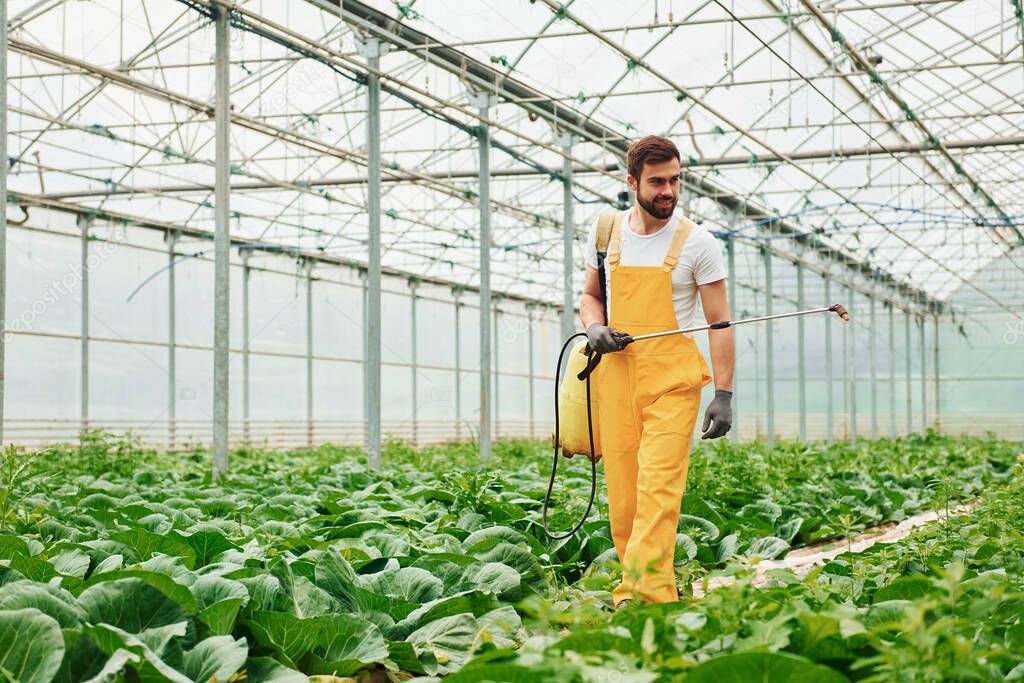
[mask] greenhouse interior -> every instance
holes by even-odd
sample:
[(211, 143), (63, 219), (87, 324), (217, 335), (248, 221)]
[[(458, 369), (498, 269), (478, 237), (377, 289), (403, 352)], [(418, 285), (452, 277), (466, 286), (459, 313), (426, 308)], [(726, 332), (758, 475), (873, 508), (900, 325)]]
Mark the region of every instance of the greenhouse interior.
[(511, 0), (0, 0), (5, 207), (0, 232), (0, 670), (9, 681), (712, 681), (901, 681), (1024, 680), (1024, 180), (1024, 10), (1021, 0)]

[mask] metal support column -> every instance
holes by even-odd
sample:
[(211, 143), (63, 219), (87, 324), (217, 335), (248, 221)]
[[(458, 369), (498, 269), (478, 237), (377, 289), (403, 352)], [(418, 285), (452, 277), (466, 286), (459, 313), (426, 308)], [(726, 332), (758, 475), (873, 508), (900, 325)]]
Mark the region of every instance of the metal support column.
[[(728, 302), (733, 312), (733, 318), (738, 317), (737, 310), (737, 289), (735, 262), (735, 242), (731, 233), (726, 241), (728, 276)], [(733, 387), (733, 423), (729, 438), (735, 443), (739, 441), (739, 424), (741, 419), (738, 407), (739, 396), (738, 389), (738, 373), (734, 368)], [(730, 222), (730, 230), (735, 229), (736, 222), (735, 213)]]
[(912, 366), (911, 359), (912, 355), (911, 336), (911, 316), (908, 309), (905, 313), (905, 374), (906, 396), (906, 435), (912, 434)]
[(229, 29), (229, 10), (215, 5), (216, 28), (215, 33), (215, 241), (214, 326), (213, 438), (213, 475), (215, 479), (228, 471), (229, 371), (230, 277), (229, 197), (230, 142)]
[(918, 318), (919, 334), (919, 348), (920, 370), (921, 394), (921, 432), (926, 433), (928, 426), (927, 375), (927, 362), (925, 332), (925, 317), (923, 314)]
[(937, 311), (933, 316), (933, 342), (932, 346), (933, 358), (933, 383), (934, 411), (933, 426), (937, 432), (941, 429), (940, 379), (939, 331), (939, 319)]
[(479, 111), (480, 121), (477, 131), (479, 150), (479, 192), (480, 226), (479, 242), (480, 274), (480, 420), (479, 446), (481, 460), (488, 461), (491, 456), (491, 386), (492, 314), (490, 270), (491, 228), (490, 186), (490, 142), (487, 121), (492, 103), (492, 95), (488, 93), (476, 93), (472, 97)]
[(242, 311), (242, 345), (243, 349), (242, 362), (242, 383), (243, 439), (246, 444), (250, 444), (252, 440), (251, 429), (251, 381), (250, 360), (251, 356), (250, 303), (250, 292), (251, 270), (249, 263), (249, 251), (243, 249), (241, 253), (243, 265), (241, 301)]
[(895, 440), (897, 436), (896, 421), (896, 393), (895, 389), (896, 379), (896, 356), (895, 321), (894, 305), (890, 302), (888, 305), (889, 351), (889, 404), (890, 426), (890, 438)]
[[(805, 320), (803, 315), (797, 318), (798, 324), (798, 406), (799, 414), (799, 437), (801, 441), (806, 441), (807, 437), (806, 428), (807, 423), (806, 416), (806, 360), (805, 337)], [(797, 282), (797, 310), (805, 310), (804, 268), (802, 262), (798, 262), (796, 266)]]
[[(7, 175), (8, 169), (7, 158), (7, 46), (8, 42), (7, 31), (0, 31), (0, 110), (3, 114), (0, 118), (0, 448), (4, 444), (5, 362), (7, 338), (6, 327), (6, 284), (7, 262), (6, 256), (7, 242)], [(0, 5), (0, 26), (7, 27), (7, 4), (4, 0)]]
[(313, 303), (313, 280), (312, 275), (313, 263), (311, 260), (306, 262), (306, 355), (305, 359), (306, 365), (306, 415), (307, 447), (312, 449), (315, 443), (314, 424), (314, 326)]
[[(825, 404), (826, 416), (826, 440), (830, 446), (834, 441), (834, 411), (833, 380), (832, 336), (832, 316), (827, 316), (825, 324), (825, 364), (826, 386), (826, 400)], [(824, 298), (826, 302), (831, 302), (831, 282), (827, 273), (824, 276)]]
[(847, 285), (846, 290), (848, 298), (848, 308), (852, 324), (843, 325), (844, 385), (847, 391), (848, 426), (849, 440), (851, 446), (855, 446), (857, 441), (856, 369), (854, 361), (856, 350), (855, 329), (856, 319), (854, 309), (855, 291)]
[(177, 435), (176, 424), (177, 385), (176, 377), (176, 270), (174, 266), (176, 257), (176, 245), (178, 238), (178, 233), (174, 231), (168, 231), (166, 235), (168, 254), (168, 406), (167, 410), (168, 418), (168, 449), (173, 452), (176, 448)]
[[(772, 321), (767, 321), (765, 337), (766, 357), (766, 380), (765, 384), (767, 445), (772, 449), (775, 439), (774, 383), (774, 325)], [(772, 256), (770, 249), (764, 248), (763, 252), (765, 276), (765, 315), (770, 317), (773, 313)]]
[(453, 294), (455, 314), (455, 328), (454, 332), (455, 336), (454, 362), (455, 370), (455, 432), (456, 440), (461, 439), (462, 416), (461, 411), (462, 402), (461, 397), (461, 320), (460, 322), (462, 305), (460, 301), (461, 289), (457, 288), (453, 288)]
[(563, 165), (563, 310), (561, 326), (563, 340), (567, 338), (574, 333), (576, 329), (573, 278), (574, 274), (573, 263), (573, 252), (575, 237), (575, 230), (573, 214), (572, 171), (572, 161), (571, 157), (573, 137), (570, 133), (563, 133), (559, 140), (564, 154)]
[(410, 288), (411, 340), (411, 363), (410, 368), (411, 374), (412, 418), (412, 441), (414, 445), (419, 446), (418, 411), (418, 361), (417, 302), (417, 283), (416, 279), (410, 279), (408, 283)]
[(870, 393), (871, 423), (871, 439), (878, 439), (878, 408), (877, 385), (877, 369), (876, 338), (877, 334), (876, 315), (876, 302), (875, 297), (871, 296), (869, 300), (869, 322), (870, 330), (868, 335), (869, 341), (870, 365), (870, 380), (871, 384)]
[(89, 232), (92, 222), (90, 218), (83, 214), (79, 214), (77, 218), (78, 227), (80, 231), (81, 305), (80, 330), (81, 335), (80, 354), (80, 419), (82, 432), (88, 431), (90, 414), (89, 401), (90, 358), (89, 354), (90, 330), (90, 284), (88, 260), (89, 252)]
[(538, 321), (534, 318), (536, 310), (536, 304), (526, 304), (527, 317), (528, 353), (528, 396), (529, 424), (528, 433), (531, 438), (535, 437), (535, 361), (534, 334), (535, 326)]
[(491, 332), (492, 346), (492, 389), (491, 394), (492, 398), (493, 430), (492, 435), (496, 438), (500, 438), (500, 408), (499, 404), (500, 396), (500, 370), (499, 347), (499, 319), (501, 311), (498, 306), (498, 301), (495, 299), (492, 314), (493, 328)]
[(368, 422), (368, 436), (367, 451), (369, 468), (376, 470), (381, 470), (381, 300), (381, 143), (380, 120), (380, 59), (386, 48), (375, 38), (370, 38), (358, 44), (359, 52), (367, 61), (367, 145), (368, 155), (367, 168), (368, 258), (365, 351), (365, 377), (364, 390), (366, 418)]

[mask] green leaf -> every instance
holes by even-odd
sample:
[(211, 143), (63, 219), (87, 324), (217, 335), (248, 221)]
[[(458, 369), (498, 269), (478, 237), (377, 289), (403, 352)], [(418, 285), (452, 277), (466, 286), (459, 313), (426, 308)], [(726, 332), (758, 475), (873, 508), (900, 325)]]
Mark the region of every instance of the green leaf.
[(0, 590), (0, 609), (4, 611), (34, 608), (55, 619), (62, 628), (76, 629), (85, 617), (84, 613), (78, 605), (71, 593), (59, 587), (25, 580), (21, 580), (4, 585)]
[(11, 681), (22, 683), (49, 683), (59, 670), (65, 651), (65, 644), (60, 625), (56, 620), (37, 609), (0, 610), (0, 671)]
[(356, 574), (350, 563), (342, 555), (336, 546), (330, 546), (317, 560), (314, 578), (316, 584), (336, 597), (340, 598), (349, 595), (351, 586), (356, 582)]
[(782, 539), (771, 536), (767, 536), (755, 540), (751, 545), (747, 552), (747, 556), (756, 556), (765, 559), (774, 559), (783, 555), (788, 551), (790, 547), (789, 543)]
[(201, 576), (191, 587), (201, 621), (209, 626), (213, 635), (227, 635), (232, 632), (238, 612), (249, 600), (249, 595), (244, 585), (237, 581), (216, 576)]
[(86, 585), (92, 587), (111, 582), (115, 582), (127, 579), (137, 579), (156, 589), (175, 602), (183, 609), (190, 613), (196, 612), (197, 608), (195, 600), (189, 588), (177, 582), (169, 574), (145, 569), (126, 569), (108, 572), (90, 578)]
[(544, 547), (535, 539), (527, 536), (521, 532), (506, 526), (491, 526), (472, 532), (463, 542), (463, 547), (472, 554), (472, 550), (481, 546), (492, 547), (500, 542), (510, 543), (528, 548), (538, 553), (544, 552)]
[(305, 620), (284, 612), (264, 612), (255, 612), (247, 622), (257, 642), (262, 646), (271, 648), (283, 658), (286, 664), (292, 665), (312, 648), (318, 635), (318, 627), (310, 620)]
[(130, 633), (139, 633), (147, 629), (185, 621), (188, 615), (179, 603), (139, 578), (126, 578), (102, 583), (88, 587), (78, 598), (79, 605), (85, 613), (87, 621), (93, 624), (109, 624)]
[(932, 589), (932, 582), (925, 576), (921, 575), (900, 576), (890, 583), (878, 589), (873, 596), (873, 603), (879, 603), (891, 600), (913, 600), (923, 597)]
[(720, 532), (718, 526), (706, 519), (696, 516), (682, 513), (679, 517), (679, 523), (678, 532), (683, 533), (689, 536), (698, 543), (711, 543), (718, 539)]
[(246, 683), (309, 683), (308, 676), (286, 667), (270, 657), (255, 657), (249, 659), (246, 665)]
[(50, 558), (50, 562), (54, 567), (57, 573), (64, 575), (82, 579), (86, 576), (90, 566), (90, 557), (85, 553), (78, 549), (67, 549), (62, 551), (55, 556)]
[(423, 604), (441, 596), (444, 588), (442, 581), (423, 569), (412, 567), (406, 567), (393, 571), (383, 571), (375, 574), (363, 575), (358, 577), (359, 584), (365, 589), (413, 604)]
[(187, 544), (164, 534), (160, 534), (141, 528), (126, 530), (111, 534), (108, 538), (122, 543), (130, 549), (136, 562), (144, 562), (156, 553), (160, 553), (183, 558), (187, 566), (195, 567), (196, 552)]
[(681, 533), (676, 535), (675, 553), (674, 560), (675, 564), (680, 564), (684, 563), (688, 560), (693, 559), (697, 556), (698, 550), (697, 545), (691, 537), (686, 534)]
[(685, 679), (689, 683), (847, 683), (846, 677), (833, 669), (810, 661), (805, 658), (787, 653), (759, 653), (735, 653), (713, 658), (691, 669)]
[(521, 588), (521, 578), (519, 572), (507, 565), (497, 562), (488, 562), (486, 563), (476, 563), (465, 568), (459, 583), (460, 589), (465, 590), (475, 589), (487, 593), (494, 594), (504, 599), (513, 600), (520, 598)]
[(333, 615), (318, 618), (316, 624), (319, 630), (315, 640), (316, 654), (310, 654), (303, 658), (301, 667), (304, 672), (319, 674), (332, 674), (336, 676), (348, 676), (371, 664), (384, 662), (388, 657), (389, 651), (384, 638), (377, 627), (363, 619), (347, 615)]
[(200, 682), (214, 681), (225, 682), (245, 665), (248, 649), (245, 639), (234, 640), (231, 636), (215, 636), (202, 641), (194, 648), (183, 655), (182, 671), (191, 679)]
[(469, 659), (478, 629), (477, 621), (472, 614), (460, 614), (430, 622), (412, 633), (406, 640), (412, 644), (418, 656), (423, 660), (423, 655), (427, 654), (436, 659), (436, 667), (433, 671), (427, 670), (431, 674), (447, 674), (457, 671)]
[(715, 563), (723, 563), (736, 555), (738, 548), (738, 537), (733, 533), (722, 538), (716, 546), (715, 553)]
[[(83, 633), (91, 638), (103, 652), (113, 657), (119, 650), (126, 650), (137, 656), (137, 663), (132, 665), (139, 671), (139, 678), (146, 680), (165, 680), (174, 683), (195, 683), (171, 666), (140, 636), (108, 624), (86, 625), (83, 629)], [(161, 640), (165, 642), (173, 635), (181, 635), (185, 634), (187, 623), (164, 626)]]
[(791, 543), (793, 539), (800, 530), (804, 521), (802, 517), (795, 517), (777, 527), (776, 535), (786, 541)]
[(221, 533), (212, 529), (205, 529), (190, 533), (178, 531), (171, 532), (170, 537), (183, 543), (190, 547), (195, 554), (195, 563), (194, 568), (202, 567), (210, 563), (223, 552), (238, 547)]

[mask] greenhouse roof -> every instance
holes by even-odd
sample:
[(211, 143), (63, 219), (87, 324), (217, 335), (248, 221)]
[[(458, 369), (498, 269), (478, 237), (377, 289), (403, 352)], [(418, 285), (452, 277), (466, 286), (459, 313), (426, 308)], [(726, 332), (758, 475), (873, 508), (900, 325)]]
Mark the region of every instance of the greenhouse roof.
[[(367, 262), (366, 46), (381, 40), (383, 160), (382, 236), (384, 268), (470, 287), (479, 277), (478, 106), (490, 100), (493, 289), (553, 302), (561, 299), (564, 142), (570, 134), (575, 224), (580, 234), (599, 210), (620, 203), (623, 152), (630, 139), (649, 132), (670, 136), (683, 151), (689, 212), (713, 230), (802, 259), (807, 255), (893, 283), (905, 294), (941, 303), (964, 291), (982, 305), (1005, 307), (1001, 282), (1021, 279), (1024, 265), (1016, 252), (1024, 219), (1024, 20), (1020, 1), (852, 0), (813, 3), (742, 0), (613, 2), (407, 0), (391, 2), (249, 0), (232, 4), (231, 71), (232, 236), (240, 241), (358, 263)], [(10, 0), (9, 187), (22, 205), (43, 204), (212, 233), (214, 224), (213, 3), (197, 0)]]

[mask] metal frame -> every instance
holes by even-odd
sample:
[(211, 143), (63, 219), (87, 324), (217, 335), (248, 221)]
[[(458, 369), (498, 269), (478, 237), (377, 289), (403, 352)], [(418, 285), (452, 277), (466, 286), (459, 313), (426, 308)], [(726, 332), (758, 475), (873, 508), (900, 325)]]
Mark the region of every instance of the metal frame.
[[(18, 123), (10, 138), (17, 157), (0, 174), (0, 190), (12, 177), (15, 203), (80, 212), (82, 229), (81, 424), (89, 426), (89, 296), (87, 223), (114, 216), (167, 231), (167, 259), (174, 263), (177, 237), (213, 237), (215, 257), (214, 472), (227, 472), (230, 247), (245, 245), (307, 259), (307, 442), (314, 445), (312, 267), (322, 263), (360, 263), (367, 271), (365, 414), (370, 465), (380, 465), (381, 276), (387, 272), (466, 289), (481, 283), (481, 449), (487, 458), (497, 421), (497, 297), (561, 306), (563, 335), (575, 330), (574, 253), (583, 231), (576, 221), (578, 199), (616, 204), (627, 140), (637, 133), (608, 113), (615, 98), (679, 94), (681, 116), (663, 129), (699, 153), (684, 160), (684, 188), (691, 213), (727, 240), (731, 301), (736, 302), (735, 247), (740, 243), (762, 249), (766, 277), (765, 305), (772, 312), (772, 256), (795, 265), (800, 305), (807, 272), (869, 297), (869, 323), (857, 333), (844, 327), (844, 392), (851, 442), (857, 439), (856, 370), (852, 356), (859, 333), (869, 334), (871, 435), (879, 436), (876, 303), (889, 306), (890, 433), (896, 434), (895, 310), (907, 315), (907, 430), (912, 428), (910, 315), (919, 321), (922, 428), (941, 425), (939, 326), (953, 292), (965, 293), (985, 307), (1021, 317), (1024, 308), (971, 274), (996, 257), (1004, 280), (1021, 281), (1024, 265), (1013, 258), (1024, 178), (1018, 154), (1024, 141), (1012, 128), (1016, 93), (1001, 91), (996, 77), (1024, 62), (992, 51), (1003, 24), (984, 22), (968, 34), (949, 19), (950, 2), (866, 3), (837, 9), (846, 32), (872, 21), (875, 48), (909, 58), (900, 33), (940, 29), (956, 36), (951, 45), (936, 46), (912, 69), (876, 70), (862, 50), (836, 30), (835, 19), (808, 0), (745, 55), (732, 54), (729, 72), (682, 85), (661, 67), (660, 45), (704, 23), (744, 30), (756, 16), (722, 16), (653, 24), (637, 51), (624, 48), (618, 30), (598, 30), (572, 9), (552, 0), (525, 11), (550, 12), (549, 22), (509, 59), (477, 60), (459, 48), (497, 43), (467, 39), (445, 45), (413, 25), (356, 1), (307, 0), (343, 22), (316, 35), (224, 0), (189, 0), (181, 4), (188, 22), (153, 28), (152, 42), (113, 70), (33, 42), (30, 27), (68, 9), (60, 2), (12, 18), (11, 51), (23, 55), (35, 72), (21, 71), (9, 82)], [(530, 49), (558, 35), (575, 35), (623, 62), (604, 87), (581, 98), (529, 86)], [(159, 84), (162, 68), (210, 74), (207, 59), (169, 60), (184, 39), (211, 26), (198, 15), (213, 18), (215, 102)], [(256, 84), (272, 87), (311, 64), (331, 75), (337, 98), (314, 102), (315, 112), (294, 100), (269, 113), (253, 94)], [(169, 103), (170, 119), (101, 125), (77, 120), (77, 113), (115, 91)], [(713, 107), (716, 88), (788, 87), (790, 93), (741, 120)], [(834, 103), (839, 89), (856, 104), (828, 120), (778, 124), (779, 109), (813, 92)], [(738, 78), (751, 59), (789, 63), (776, 48), (788, 38), (821, 61), (779, 78)], [(171, 267), (167, 339), (169, 443), (176, 444), (176, 285)], [(93, 136), (106, 145), (132, 146), (130, 163), (104, 151), (84, 163), (64, 163), (62, 155), (74, 153), (58, 134)], [(82, 95), (42, 112), (22, 87), (30, 76), (48, 93), (58, 79), (83, 79)], [(231, 60), (230, 29), (285, 52), (242, 68)], [(249, 440), (248, 247), (243, 253), (243, 431)], [(436, 146), (423, 150), (388, 145), (389, 134), (407, 134), (428, 121), (442, 127)], [(773, 330), (766, 330), (767, 435), (775, 439)], [(803, 223), (787, 185), (834, 202)], [(799, 322), (800, 438), (806, 438), (805, 333)], [(823, 145), (815, 133), (824, 123), (853, 135), (853, 146)], [(866, 165), (865, 184), (834, 183), (833, 174), (847, 163)], [(463, 84), (471, 96), (442, 99), (423, 77)], [(826, 328), (829, 441), (833, 436), (831, 326)], [(250, 214), (231, 213), (230, 195), (244, 192), (263, 208)], [(165, 224), (142, 218), (158, 199), (174, 208)], [(251, 132), (260, 142), (244, 150), (230, 141), (233, 127)], [(330, 137), (301, 125), (304, 118), (330, 120), (337, 128)], [(337, 48), (337, 37), (358, 32), (359, 56)], [(724, 131), (693, 130), (689, 114), (698, 111)], [(3, 372), (6, 334), (0, 337), (0, 443), (3, 439)], [(893, 189), (889, 202), (866, 205), (867, 188)], [(840, 230), (818, 230), (833, 220), (866, 236), (862, 245)], [(0, 222), (0, 271), (6, 271), (6, 206)], [(70, 188), (47, 194), (41, 179), (56, 174)], [(714, 158), (698, 152), (711, 136), (725, 138)], [(734, 182), (751, 167), (767, 171), (760, 183)], [(780, 150), (774, 137), (794, 128), (798, 144)], [(916, 114), (941, 100), (955, 105), (941, 116)], [(908, 206), (924, 216), (919, 227), (888, 204)], [(531, 424), (534, 417), (533, 339), (529, 339)], [(992, 60), (957, 61), (967, 50), (989, 51)], [(641, 73), (658, 88), (633, 88), (630, 73)], [(925, 319), (933, 319), (932, 361), (927, 360)], [(478, 168), (454, 167), (468, 153), (480, 155)], [(976, 83), (994, 83), (988, 100), (970, 90)], [(300, 173), (267, 172), (292, 158)], [(7, 49), (0, 49), (0, 80), (7, 84)], [(347, 227), (366, 216), (366, 239)], [(416, 394), (418, 359), (414, 341), (411, 383)], [(136, 123), (149, 126), (158, 141), (137, 134)], [(903, 124), (885, 113), (893, 103), (903, 112)], [(536, 118), (550, 124), (551, 135), (537, 135)], [(365, 133), (366, 150), (344, 146)], [(414, 439), (419, 437), (419, 409), (414, 399)], [(6, 305), (4, 283), (0, 281), (0, 321)], [(967, 236), (936, 241), (943, 230)], [(394, 59), (382, 67), (381, 56), (391, 46)], [(241, 226), (255, 221), (266, 227), (250, 232)], [(178, 177), (198, 167), (203, 178)], [(919, 206), (938, 206), (937, 219)]]

